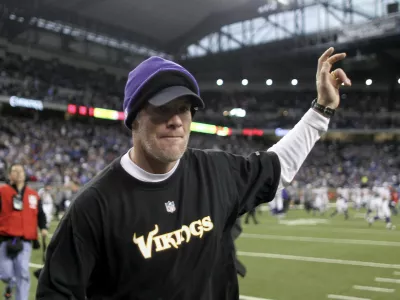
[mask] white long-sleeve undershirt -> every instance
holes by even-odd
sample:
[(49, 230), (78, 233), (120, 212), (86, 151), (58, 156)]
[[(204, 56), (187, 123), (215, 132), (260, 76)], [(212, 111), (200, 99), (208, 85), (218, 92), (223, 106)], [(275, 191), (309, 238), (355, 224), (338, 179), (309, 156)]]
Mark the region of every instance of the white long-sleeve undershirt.
[[(314, 145), (327, 130), (329, 124), (329, 120), (312, 109), (310, 109), (295, 126), (292, 130), (291, 130), (277, 143), (267, 150), (275, 152), (279, 158), (281, 169), (281, 176), (278, 188), (280, 190), (290, 184)], [(151, 182), (159, 182), (165, 180), (174, 173), (177, 167), (178, 163), (176, 165), (171, 171), (166, 174), (151, 174), (141, 169), (130, 160), (129, 151), (121, 158), (121, 165), (130, 175), (142, 181)]]
[(315, 144), (328, 129), (329, 119), (316, 112), (314, 109), (310, 108), (300, 121), (296, 124), (294, 128), (287, 133), (282, 139), (267, 150), (276, 153), (279, 158), (281, 168), (281, 174), (278, 191), (289, 185), (292, 181)]

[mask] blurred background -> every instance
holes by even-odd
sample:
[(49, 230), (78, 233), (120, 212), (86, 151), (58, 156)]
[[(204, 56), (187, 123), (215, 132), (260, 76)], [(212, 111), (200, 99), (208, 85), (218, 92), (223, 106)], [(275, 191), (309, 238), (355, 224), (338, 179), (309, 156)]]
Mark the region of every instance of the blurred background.
[[(101, 170), (131, 147), (130, 133), (123, 125), (122, 105), (124, 88), (128, 72), (145, 59), (154, 55), (174, 60), (187, 68), (199, 81), (202, 96), (207, 106), (205, 110), (197, 112), (192, 126), (191, 147), (220, 149), (242, 155), (269, 148), (290, 130), (308, 109), (316, 96), (315, 75), (318, 57), (330, 46), (347, 53), (347, 59), (336, 66), (345, 70), (354, 85), (340, 89), (341, 104), (330, 124), (330, 130), (315, 146), (292, 184), (270, 204), (257, 208), (250, 223), (241, 219), (243, 232), (237, 238), (238, 257), (247, 270), (244, 278), (240, 277), (242, 299), (290, 300), (295, 299), (343, 299), (347, 300), (400, 299), (400, 234), (396, 231), (400, 165), (400, 29), (399, 1), (381, 0), (170, 0), (125, 1), (121, 0), (0, 0), (0, 183), (7, 180), (7, 166), (14, 162), (25, 163), (30, 187), (49, 191), (54, 206), (52, 231), (78, 190)], [(380, 211), (369, 211), (371, 200), (389, 206), (392, 215), (374, 219)], [(348, 205), (348, 214), (333, 214), (343, 201)], [(41, 264), (40, 253), (32, 255), (32, 271)], [(37, 280), (32, 278), (32, 300)]]

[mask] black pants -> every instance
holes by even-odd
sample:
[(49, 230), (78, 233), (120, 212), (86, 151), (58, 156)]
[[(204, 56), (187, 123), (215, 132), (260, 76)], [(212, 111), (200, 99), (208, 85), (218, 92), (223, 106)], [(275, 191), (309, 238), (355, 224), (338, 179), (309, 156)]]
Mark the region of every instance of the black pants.
[(248, 224), (249, 222), (249, 218), (252, 217), (254, 222), (254, 224), (258, 224), (258, 222), (256, 218), (256, 212), (255, 208), (253, 209), (247, 213), (245, 220), (245, 224)]

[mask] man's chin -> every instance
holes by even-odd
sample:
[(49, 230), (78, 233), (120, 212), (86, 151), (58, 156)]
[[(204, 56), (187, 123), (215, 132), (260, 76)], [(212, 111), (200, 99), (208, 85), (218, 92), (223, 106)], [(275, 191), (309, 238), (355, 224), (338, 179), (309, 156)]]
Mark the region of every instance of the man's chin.
[(175, 162), (180, 159), (183, 155), (186, 149), (187, 148), (182, 149), (182, 147), (175, 147), (173, 146), (160, 152), (158, 156), (158, 159), (164, 163), (170, 163)]
[(161, 160), (165, 163), (172, 163), (177, 161), (183, 156), (183, 152), (180, 151), (179, 153), (163, 153)]

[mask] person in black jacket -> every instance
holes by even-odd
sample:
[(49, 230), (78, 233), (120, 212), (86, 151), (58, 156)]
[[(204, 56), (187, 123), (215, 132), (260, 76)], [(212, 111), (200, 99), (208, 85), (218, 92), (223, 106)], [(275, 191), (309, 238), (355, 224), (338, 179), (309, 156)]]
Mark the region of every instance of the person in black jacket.
[[(342, 69), (331, 72), (332, 65), (346, 56), (342, 53), (333, 55), (333, 48), (329, 48), (319, 59), (317, 74), (318, 100), (312, 103), (312, 107), (288, 134), (268, 150), (253, 153), (246, 157), (220, 151), (191, 149), (187, 147), (192, 119), (197, 109), (204, 107), (196, 80), (186, 69), (176, 63), (157, 57), (152, 57), (144, 61), (129, 74), (125, 90), (124, 108), (126, 126), (132, 131), (133, 147), (106, 168), (81, 190), (58, 227), (48, 247), (45, 265), (40, 275), (36, 299), (45, 300), (78, 299), (202, 299), (239, 299), (238, 287), (231, 230), (239, 216), (247, 211), (248, 201), (254, 201), (255, 196), (262, 188), (266, 196), (262, 201), (271, 201), (277, 190), (289, 184), (315, 143), (328, 128), (329, 120), (339, 103), (338, 89), (341, 83), (351, 84)], [(214, 272), (221, 273), (219, 277), (213, 276)]]

